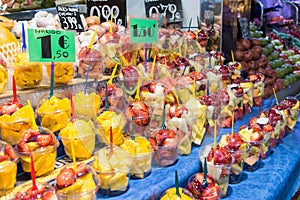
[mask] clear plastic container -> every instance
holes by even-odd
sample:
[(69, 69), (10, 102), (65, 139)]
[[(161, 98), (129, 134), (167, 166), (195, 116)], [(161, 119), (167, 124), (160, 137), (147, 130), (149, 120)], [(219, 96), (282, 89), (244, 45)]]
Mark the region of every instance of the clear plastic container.
[[(30, 156), (32, 155), (34, 163), (34, 165), (36, 176), (41, 176), (50, 172), (54, 170), (54, 166), (56, 162), (57, 148), (59, 145), (59, 143), (54, 134), (48, 129), (43, 127), (39, 127), (39, 131), (42, 135), (43, 134), (51, 135), (52, 141), (49, 145), (44, 147), (40, 147), (36, 142), (27, 142), (26, 144), (30, 151), (26, 152), (25, 152), (19, 147), (23, 148), (22, 145), (23, 147), (25, 141), (22, 139), (20, 140), (15, 148), (15, 151), (20, 158), (22, 166), (24, 172), (31, 172), (31, 160)], [(33, 137), (34, 139), (34, 136), (30, 136)], [(27, 144), (32, 143), (29, 145)]]
[(88, 77), (91, 78), (95, 79), (99, 79), (102, 78), (103, 74), (103, 59), (100, 52), (94, 49), (90, 50), (86, 46), (82, 48), (78, 54), (79, 60), (79, 67), (78, 65), (79, 73), (83, 79), (84, 77), (85, 79), (87, 71), (89, 71)]
[(262, 145), (265, 141), (265, 139), (262, 139), (262, 140), (254, 142), (255, 141), (248, 141), (250, 145), (248, 153), (244, 163), (244, 170), (247, 171), (252, 172), (257, 170), (259, 166), (260, 160), (260, 154), (262, 146)]
[[(66, 84), (70, 82), (73, 79), (74, 75), (74, 63), (62, 62), (55, 62), (54, 65), (54, 83), (57, 84)], [(51, 63), (47, 63), (46, 66), (47, 73), (49, 81), (51, 80)]]
[(37, 183), (37, 189), (38, 191), (36, 196), (35, 198), (33, 193), (32, 195), (32, 185), (30, 185), (30, 187), (21, 188), (23, 189), (15, 195), (14, 199), (16, 200), (31, 199), (43, 199), (45, 198), (56, 199), (58, 198), (56, 192), (55, 188), (49, 184), (47, 183), (39, 183), (41, 182)]

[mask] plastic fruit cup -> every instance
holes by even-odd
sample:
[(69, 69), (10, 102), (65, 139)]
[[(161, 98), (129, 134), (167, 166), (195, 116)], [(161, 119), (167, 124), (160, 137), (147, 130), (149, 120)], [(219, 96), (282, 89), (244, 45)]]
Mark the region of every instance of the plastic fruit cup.
[(141, 179), (147, 177), (149, 174), (150, 176), (152, 165), (152, 157), (153, 151), (146, 153), (131, 154), (132, 158), (133, 156), (133, 162), (130, 171), (130, 178), (135, 179)]
[(249, 149), (248, 154), (244, 162), (244, 170), (247, 171), (252, 172), (257, 170), (259, 166), (260, 160), (260, 154), (262, 146), (262, 145), (265, 141), (265, 139), (263, 139), (259, 141), (248, 141), (249, 145), (250, 145)]
[[(211, 162), (207, 162), (207, 165), (208, 175), (212, 176), (215, 181), (219, 184), (221, 190), (221, 194), (220, 197), (222, 198), (226, 197), (229, 181), (229, 179), (231, 167), (234, 161), (234, 158), (232, 158), (232, 163), (224, 164), (214, 164)], [(204, 157), (206, 157), (208, 152), (210, 151), (213, 146), (212, 143), (211, 145), (207, 145), (200, 154), (200, 160), (202, 164), (202, 169), (204, 166)]]
[(53, 199), (57, 199), (57, 196), (56, 191), (54, 187), (47, 183), (39, 183), (38, 181), (37, 185), (38, 191), (42, 191), (43, 192), (38, 192), (36, 198), (34, 198), (34, 197), (31, 191), (32, 190), (32, 186), (31, 184), (29, 189), (29, 187), (26, 187), (26, 191), (25, 192), (25, 188), (24, 188), (19, 192), (16, 194), (14, 199), (17, 200), (30, 199), (46, 199), (48, 198)]
[(192, 141), (192, 130), (190, 127), (187, 133), (183, 133), (185, 132), (179, 130), (178, 132), (177, 130), (177, 135), (179, 131), (183, 134), (180, 134), (180, 141), (178, 147), (178, 155), (189, 155), (191, 151)]
[(110, 126), (112, 127), (113, 137), (113, 142), (115, 145), (119, 145), (123, 143), (124, 137), (125, 128), (126, 124), (126, 120), (123, 113), (117, 108), (112, 106), (107, 109), (103, 108), (98, 112), (97, 117), (97, 122), (98, 132), (101, 142), (107, 145), (111, 144), (110, 143)]
[[(67, 63), (69, 62), (63, 63), (65, 62), (58, 63), (60, 62), (55, 62), (54, 67), (54, 83), (57, 84), (66, 84), (72, 80), (74, 75), (74, 68), (73, 63)], [(51, 63), (47, 63), (46, 65), (47, 73), (49, 80), (51, 80)]]
[(95, 153), (95, 160), (92, 166), (95, 171), (99, 177), (101, 181), (99, 191), (97, 197), (103, 197), (116, 196), (125, 193), (129, 188), (129, 183), (130, 169), (132, 161), (132, 158), (129, 153), (126, 152), (120, 148), (115, 146), (113, 148), (113, 153), (110, 157), (110, 147), (106, 146)]
[[(0, 196), (3, 196), (14, 188), (16, 182), (17, 170), (17, 166), (18, 158), (14, 159), (13, 159), (2, 161), (0, 163)], [(2, 151), (1, 149), (4, 148), (8, 144), (5, 142), (0, 140), (0, 152)]]
[[(96, 129), (93, 121), (83, 116), (78, 115), (77, 117), (76, 115), (76, 120), (72, 125), (72, 122), (69, 122), (65, 128), (60, 131), (59, 135), (64, 146), (64, 149), (66, 153), (71, 159), (73, 158), (72, 151), (72, 141), (74, 146), (75, 154), (75, 158), (81, 160), (90, 158), (94, 152), (96, 139)], [(75, 133), (75, 137), (72, 132), (71, 134), (72, 131), (76, 131), (79, 133)]]
[[(54, 132), (58, 131), (64, 128), (69, 121), (70, 121), (71, 111), (70, 101), (63, 95), (58, 93), (56, 93), (49, 99), (48, 100), (48, 95), (45, 95), (39, 100), (36, 112), (38, 116), (38, 120), (37, 120), (41, 125), (41, 126), (49, 129)], [(46, 102), (50, 102), (49, 105), (45, 106), (44, 103)]]
[[(134, 131), (135, 135), (146, 136), (144, 137), (148, 136), (150, 128), (151, 120), (151, 114), (150, 112), (148, 116), (142, 116), (134, 117)], [(132, 118), (126, 118), (127, 122), (127, 128), (129, 133), (132, 133)]]
[[(264, 84), (265, 76), (263, 74), (259, 73), (255, 74), (248, 74), (248, 77), (253, 76), (258, 76), (261, 78), (258, 80), (254, 80), (252, 81), (253, 83), (253, 105), (256, 106), (261, 106), (262, 104), (262, 97), (264, 93)], [(251, 77), (250, 80), (251, 81)]]
[[(74, 190), (68, 190), (68, 188), (66, 188), (67, 190), (62, 189), (62, 190), (57, 189), (57, 195), (59, 200), (68, 200), (72, 199), (77, 200), (96, 200), (97, 198), (97, 192), (101, 181), (98, 176), (91, 167), (88, 167), (89, 172), (90, 173), (83, 176), (79, 177), (77, 177), (76, 181), (74, 184), (77, 184), (76, 182), (78, 182), (78, 185), (79, 188), (74, 188)], [(85, 176), (90, 176), (91, 173), (91, 175), (94, 182), (95, 183), (90, 183), (91, 180), (85, 178), (90, 178)], [(94, 184), (91, 186), (89, 186), (89, 184)], [(72, 187), (72, 184), (71, 186), (68, 187)], [(86, 187), (87, 189), (84, 188)]]
[(243, 110), (244, 114), (250, 113), (252, 112), (253, 102), (253, 83), (249, 81), (244, 81), (240, 83), (240, 85), (243, 89), (244, 90), (243, 99)]
[[(176, 188), (174, 187), (175, 188), (170, 188), (165, 191), (161, 197), (160, 200), (168, 200), (180, 198), (176, 195)], [(192, 200), (193, 198), (193, 196), (187, 189), (183, 188), (179, 188), (179, 192), (181, 197), (180, 199), (188, 200)]]
[(14, 64), (13, 63), (14, 71), (14, 76), (16, 83), (17, 87), (21, 89), (29, 88), (33, 88), (39, 86), (42, 79), (42, 65), (38, 63), (30, 62), (29, 61), (29, 55), (26, 53), (21, 53), (16, 55), (16, 60)]
[(77, 93), (73, 96), (74, 106), (75, 115), (77, 116), (78, 115), (84, 116), (90, 119), (91, 119), (95, 118), (100, 108), (101, 102), (99, 94), (93, 89), (92, 88), (88, 88), (86, 89), (86, 93), (84, 93), (84, 88), (80, 88), (75, 92)]
[(55, 143), (53, 146), (51, 145), (44, 147), (37, 148), (36, 150), (29, 152), (24, 152), (20, 151), (17, 147), (15, 147), (15, 151), (20, 158), (22, 166), (24, 172), (31, 172), (31, 160), (30, 156), (31, 154), (33, 158), (36, 175), (37, 176), (41, 176), (50, 172), (54, 170), (55, 162), (56, 162), (57, 148), (59, 145), (59, 143), (54, 134), (48, 129), (43, 127), (39, 127), (39, 131), (44, 133), (42, 134), (51, 134), (55, 141)]
[(85, 78), (88, 70), (88, 68), (90, 68), (89, 71), (89, 75), (88, 73), (89, 78), (97, 79), (101, 79), (103, 75), (103, 71), (102, 58), (100, 57), (98, 58), (88, 57), (86, 58), (79, 58), (79, 64), (78, 69), (79, 67), (79, 73), (81, 76), (81, 78)]
[(16, 117), (15, 120), (16, 121), (2, 121), (0, 127), (1, 125), (1, 129), (0, 134), (2, 139), (12, 145), (15, 145), (23, 136), (24, 131), (30, 128), (31, 126), (31, 119), (29, 118), (20, 118)]
[[(153, 150), (154, 148), (153, 155), (154, 164), (158, 166), (163, 167), (172, 165), (177, 161), (178, 157), (178, 147), (180, 139), (176, 134), (175, 137), (171, 139), (175, 141), (173, 141), (168, 143), (167, 145), (163, 146), (157, 146), (159, 145), (153, 146), (152, 144)], [(154, 130), (151, 134), (152, 137), (156, 137), (155, 136), (160, 129), (156, 130)]]
[(271, 152), (270, 145), (270, 143), (272, 132), (264, 132), (263, 130), (264, 139), (266, 140), (262, 143), (261, 147), (262, 147), (260, 154), (260, 158), (262, 159), (266, 159), (268, 155), (269, 156)]
[(289, 96), (285, 98), (282, 103), (283, 104), (287, 106), (287, 108), (286, 112), (288, 113), (287, 126), (286, 130), (291, 132), (294, 131), (294, 127), (296, 124), (298, 118), (299, 112), (299, 100), (297, 98), (290, 96)]

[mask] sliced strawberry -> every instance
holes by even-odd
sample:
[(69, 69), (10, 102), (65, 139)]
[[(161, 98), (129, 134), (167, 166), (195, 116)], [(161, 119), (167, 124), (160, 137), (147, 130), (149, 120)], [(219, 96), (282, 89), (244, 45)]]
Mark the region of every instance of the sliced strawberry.
[(89, 173), (89, 171), (86, 165), (87, 164), (81, 163), (79, 165), (78, 163), (76, 176), (79, 177), (83, 176)]
[(44, 192), (42, 196), (42, 200), (57, 200), (58, 199), (56, 193), (55, 195), (55, 191), (53, 191), (49, 190), (49, 191)]
[(253, 100), (254, 106), (261, 106), (262, 104), (262, 96), (257, 96), (259, 97), (254, 97)]
[(0, 155), (0, 162), (6, 161), (10, 160), (10, 157), (7, 155)]
[(205, 197), (205, 199), (218, 199), (219, 193), (219, 187), (216, 183), (215, 185), (210, 185), (206, 188), (205, 189), (202, 194), (201, 197)]
[(25, 140), (23, 139), (17, 144), (17, 148), (22, 152), (30, 152), (30, 150)]
[(40, 147), (46, 147), (50, 145), (52, 141), (52, 139), (51, 135), (45, 134), (41, 134), (36, 137), (36, 141)]
[(60, 189), (70, 186), (74, 184), (76, 180), (76, 177), (74, 169), (70, 168), (64, 168), (57, 177), (56, 179), (56, 183), (59, 189)]
[(274, 130), (272, 126), (269, 124), (267, 124), (263, 126), (263, 131), (268, 132), (270, 132)]
[(230, 116), (226, 117), (226, 119), (222, 121), (220, 126), (223, 128), (230, 128), (232, 125), (232, 118), (233, 117)]
[(10, 144), (6, 144), (5, 149), (5, 154), (7, 155), (13, 160), (17, 158), (17, 156), (12, 147)]

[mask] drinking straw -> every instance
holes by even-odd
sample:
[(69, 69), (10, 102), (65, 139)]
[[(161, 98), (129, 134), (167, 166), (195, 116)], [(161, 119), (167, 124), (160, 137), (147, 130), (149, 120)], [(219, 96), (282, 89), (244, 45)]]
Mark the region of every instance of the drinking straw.
[(106, 83), (105, 87), (106, 86), (105, 90), (106, 88), (105, 93), (105, 109), (108, 110), (109, 108), (108, 95), (108, 85)]
[(31, 119), (32, 123), (32, 130), (37, 131), (38, 129), (38, 127), (35, 120), (34, 111), (31, 104), (30, 100), (27, 100), (27, 104), (29, 105), (30, 108), (31, 106), (30, 113), (28, 113)]
[(72, 119), (72, 123), (74, 123), (76, 119), (75, 116), (74, 105), (72, 96), (72, 92), (70, 92), (70, 101), (71, 105)]
[(144, 46), (144, 62), (147, 62), (147, 43), (145, 43)]
[(192, 19), (191, 17), (189, 21), (188, 32), (189, 32), (191, 27)]
[(194, 77), (192, 89), (193, 95), (193, 97), (197, 98), (196, 97), (196, 77)]
[(180, 104), (178, 96), (175, 88), (172, 88), (172, 93), (174, 94), (176, 101), (178, 105)]
[(16, 88), (16, 84), (14, 76), (12, 76), (12, 80), (13, 94), (13, 101), (12, 101), (14, 104), (18, 102)]
[(211, 58), (211, 54), (209, 53), (208, 52), (209, 60), (209, 64), (208, 69), (211, 70), (212, 70)]
[(276, 100), (276, 105), (279, 105), (278, 99), (274, 88), (272, 88), (275, 100)]
[(154, 72), (156, 60), (156, 55), (155, 55), (152, 63), (150, 75), (150, 79), (153, 80), (154, 76)]
[(90, 51), (92, 48), (93, 43), (94, 43), (97, 32), (98, 29), (96, 29), (93, 34), (92, 37), (91, 41), (90, 42), (88, 47)]
[(114, 77), (116, 73), (118, 64), (115, 64), (115, 66), (109, 80), (107, 83), (109, 85), (111, 85)]
[(125, 29), (124, 32), (126, 35), (127, 25), (127, 15), (125, 13), (124, 20), (124, 25)]
[(204, 175), (202, 185), (202, 189), (204, 189), (208, 186), (207, 175), (207, 160), (205, 156), (204, 161), (204, 168), (203, 173)]
[(113, 21), (112, 23), (113, 19), (113, 11), (111, 11), (110, 16), (111, 14), (110, 19), (110, 27), (109, 32), (112, 33), (113, 32), (112, 27)]
[(211, 95), (210, 94), (210, 82), (208, 78), (207, 80), (206, 93), (207, 96)]
[(201, 25), (199, 16), (197, 14), (197, 21), (198, 29), (200, 30), (201, 29)]
[(216, 148), (216, 144), (217, 130), (217, 113), (213, 113), (212, 118), (214, 121), (214, 145), (213, 143), (214, 147), (213, 145), (214, 149)]
[(166, 109), (164, 104), (162, 119), (162, 124), (161, 128), (164, 129), (166, 129), (165, 121), (166, 119)]
[(135, 101), (140, 101), (140, 83), (141, 79), (140, 81), (140, 76), (139, 76), (137, 84), (136, 93), (135, 97)]
[(84, 88), (84, 94), (86, 94), (88, 83), (88, 76), (90, 69), (90, 65), (88, 65), (88, 68), (86, 74), (86, 78)]
[(54, 62), (51, 62), (51, 74), (50, 87), (49, 98), (47, 99), (49, 99), (53, 96), (54, 86)]
[(149, 49), (147, 61), (150, 62), (151, 58), (152, 47), (152, 43), (150, 43), (150, 48)]
[(152, 200), (155, 200), (155, 187), (152, 193)]
[(244, 79), (244, 75), (245, 77), (244, 73), (244, 69), (242, 67), (241, 72), (241, 77), (243, 81)]
[(37, 193), (38, 189), (36, 183), (36, 176), (35, 171), (34, 162), (32, 154), (30, 155), (31, 163), (30, 161), (31, 171), (32, 187), (32, 196), (33, 194), (32, 198), (35, 199), (37, 198)]
[(113, 135), (112, 126), (110, 126), (110, 147), (109, 156), (110, 158), (113, 154)]
[(23, 53), (26, 52), (27, 47), (26, 43), (26, 39), (25, 32), (24, 23), (22, 23), (22, 40), (23, 42), (22, 47), (22, 51)]
[(160, 15), (159, 24), (159, 28), (162, 28), (162, 15)]
[(234, 55), (233, 51), (231, 49), (231, 54), (233, 64), (235, 62)]
[(231, 135), (233, 138), (234, 130), (234, 112), (233, 110), (232, 117), (232, 128)]
[(175, 170), (175, 183), (176, 191), (176, 195), (181, 198), (180, 192), (179, 191), (179, 187), (178, 174), (177, 170)]
[(131, 139), (134, 140), (135, 140), (134, 129), (134, 118), (132, 115), (132, 130)]
[(182, 77), (184, 75), (187, 67), (189, 63), (189, 57), (188, 60), (185, 66), (181, 75)]

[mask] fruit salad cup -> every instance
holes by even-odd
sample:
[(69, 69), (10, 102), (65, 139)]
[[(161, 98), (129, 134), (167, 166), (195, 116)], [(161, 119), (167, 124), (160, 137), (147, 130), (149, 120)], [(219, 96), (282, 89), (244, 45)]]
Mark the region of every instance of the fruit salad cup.
[(25, 191), (23, 191), (24, 189), (16, 194), (14, 198), (15, 200), (34, 199), (53, 200), (58, 199), (55, 188), (49, 184), (47, 183), (37, 183), (37, 190), (35, 193), (31, 186)]
[(206, 74), (208, 81), (209, 79), (209, 89), (210, 93), (214, 93), (218, 90), (222, 88), (222, 84), (220, 84), (222, 80), (222, 76), (218, 71), (214, 70), (209, 70), (205, 72), (207, 73)]
[(266, 141), (265, 140), (263, 133), (258, 129), (253, 128), (249, 129), (247, 127), (245, 128), (240, 130), (239, 133), (240, 135), (244, 137), (248, 144), (250, 145), (247, 157), (244, 162), (244, 170), (252, 172), (257, 170), (259, 166), (260, 160), (260, 153), (262, 148), (262, 144)]
[(95, 147), (96, 128), (94, 123), (95, 122), (90, 119), (84, 116), (77, 115), (75, 121), (73, 122), (68, 122), (66, 126), (59, 132), (59, 136), (64, 146), (64, 149), (66, 153), (71, 159), (73, 158), (72, 149), (72, 144), (75, 150), (75, 158), (81, 160), (87, 159), (91, 157), (94, 151)]
[(166, 115), (166, 126), (172, 130), (176, 132), (176, 134), (179, 138), (178, 151), (178, 155), (189, 155), (191, 151), (192, 137), (192, 126), (194, 122), (194, 117), (190, 111), (183, 105), (177, 105), (175, 104), (171, 106), (168, 104), (166, 107), (167, 114)]
[(29, 57), (28, 53), (20, 53), (15, 56), (16, 59), (13, 65), (14, 69), (14, 75), (13, 73), (16, 83), (17, 87), (21, 89), (30, 88), (36, 87), (39, 86), (42, 79), (42, 65), (38, 63), (30, 62), (29, 61)]
[(268, 110), (265, 110), (261, 115), (262, 117), (266, 117), (269, 119), (269, 123), (271, 124), (274, 129), (274, 130), (271, 136), (270, 142), (270, 146), (271, 148), (275, 148), (279, 143), (282, 138), (284, 137), (285, 133), (286, 122), (284, 120), (283, 115), (279, 110), (274, 107), (272, 107)]
[(163, 167), (172, 165), (177, 161), (178, 157), (178, 145), (180, 141), (180, 140), (179, 136), (177, 136), (175, 131), (174, 131), (167, 128), (165, 129), (161, 129), (153, 130), (150, 135), (148, 139), (154, 151), (153, 153), (153, 157), (155, 165)]
[(226, 197), (228, 187), (230, 172), (231, 167), (234, 162), (234, 158), (233, 157), (230, 153), (225, 147), (221, 147), (217, 144), (215, 149), (212, 144), (204, 147), (203, 151), (201, 151), (199, 157), (203, 167), (204, 163), (204, 159), (206, 156), (207, 160), (207, 165), (208, 175), (209, 175), (219, 184), (221, 191), (220, 197), (222, 198)]
[(246, 114), (250, 113), (252, 112), (253, 102), (253, 83), (249, 81), (245, 80), (240, 83), (240, 85), (242, 88), (244, 92), (243, 97), (243, 113)]
[(23, 135), (23, 138), (16, 144), (15, 151), (20, 158), (22, 166), (24, 172), (31, 172), (31, 159), (30, 157), (32, 154), (36, 176), (41, 176), (50, 172), (54, 170), (54, 166), (56, 161), (57, 147), (60, 145), (54, 134), (50, 130), (40, 126), (38, 130), (27, 129)]
[(262, 97), (264, 94), (264, 83), (265, 77), (264, 75), (260, 73), (255, 73), (257, 74), (249, 74), (248, 76), (249, 80), (253, 83), (253, 105), (256, 106), (260, 107), (262, 104)]
[(176, 199), (189, 200), (193, 200), (193, 196), (191, 192), (184, 188), (179, 188), (179, 193), (181, 197), (178, 197), (177, 193), (176, 195), (176, 188), (174, 187), (175, 188), (170, 188), (166, 190), (160, 199), (161, 200), (171, 200)]
[(119, 84), (123, 91), (125, 96), (127, 97), (131, 96), (135, 94), (138, 86), (138, 82), (141, 77), (140, 76), (138, 69), (134, 66), (125, 66), (121, 71), (119, 77)]
[[(54, 83), (57, 84), (66, 84), (70, 82), (73, 78), (74, 74), (74, 68), (73, 63), (64, 62), (58, 63), (60, 62), (55, 62), (54, 65)], [(51, 79), (51, 63), (47, 63), (46, 65), (47, 73), (49, 80)]]
[(156, 129), (156, 128), (161, 126), (162, 124), (162, 118), (164, 106), (165, 97), (164, 96), (164, 87), (162, 83), (156, 82), (148, 82), (143, 84), (140, 88), (141, 100), (147, 104), (150, 108), (152, 112), (151, 116), (150, 129), (151, 130)]
[(206, 200), (217, 200), (219, 199), (221, 194), (221, 190), (219, 184), (214, 180), (212, 176), (208, 175), (207, 174), (207, 179), (208, 185), (204, 190), (202, 187), (204, 178), (204, 174), (202, 173), (196, 173), (190, 177), (186, 186), (187, 190), (193, 195), (193, 199)]
[(102, 77), (103, 73), (102, 60), (102, 56), (100, 52), (95, 49), (90, 49), (86, 46), (82, 48), (81, 48), (78, 54), (79, 64), (78, 69), (79, 67), (79, 74), (80, 74), (82, 78), (86, 77), (86, 74), (89, 70), (89, 78), (98, 79), (99, 79)]
[(251, 118), (248, 126), (250, 127), (248, 128), (253, 128), (262, 131), (265, 141), (262, 145), (261, 151), (260, 154), (261, 159), (266, 159), (267, 156), (271, 154), (270, 143), (272, 134), (275, 134), (273, 133), (274, 129), (272, 125), (271, 125), (268, 118), (266, 117), (258, 117), (260, 118), (253, 117), (255, 118)]
[(28, 129), (32, 126), (32, 122), (29, 116), (28, 115), (29, 112), (31, 112), (31, 108), (29, 105), (25, 105), (21, 103), (20, 102), (16, 103), (9, 102), (1, 106), (0, 109), (2, 114), (0, 117), (0, 124), (1, 132), (0, 132), (2, 140), (6, 141), (7, 142), (12, 145), (15, 145), (23, 136), (24, 131)]
[(48, 95), (43, 96), (40, 100), (38, 104), (38, 106), (36, 110), (41, 126), (49, 129), (54, 132), (58, 131), (62, 129), (66, 126), (70, 119), (71, 113), (71, 108), (69, 99), (60, 94), (55, 94), (49, 99), (48, 100)]
[(0, 140), (0, 196), (3, 196), (14, 188), (16, 182), (17, 170), (17, 164), (18, 158), (11, 145), (5, 142)]
[(240, 85), (236, 84), (231, 84), (227, 86), (227, 91), (230, 97), (229, 105), (228, 106), (232, 107), (234, 111), (234, 119), (235, 121), (243, 118), (243, 99), (244, 91), (242, 87)]
[(234, 161), (231, 167), (230, 172), (229, 183), (231, 184), (235, 184), (241, 182), (243, 173), (244, 162), (247, 156), (248, 150), (249, 150), (249, 146), (246, 142), (238, 133), (233, 133), (235, 134), (226, 134), (222, 135), (220, 143), (220, 146), (224, 146), (230, 153), (233, 157)]
[[(206, 92), (207, 77), (204, 73), (200, 72), (191, 72), (190, 74), (179, 77), (176, 79), (177, 83), (177, 86), (176, 86), (179, 99), (181, 103), (186, 103), (191, 97), (192, 99), (194, 92), (196, 98), (201, 96), (205, 94)], [(194, 79), (195, 81), (195, 89), (194, 86)]]
[(74, 107), (75, 115), (79, 115), (84, 116), (90, 119), (94, 119), (97, 115), (97, 114), (100, 109), (101, 101), (100, 102), (100, 97), (97, 92), (93, 89), (91, 88), (87, 88), (85, 92), (83, 88), (80, 88), (73, 97)]
[(285, 106), (286, 106), (286, 112), (288, 116), (287, 123), (287, 131), (293, 131), (298, 118), (299, 112), (299, 107), (300, 103), (298, 99), (294, 97), (289, 97), (291, 96), (287, 97), (280, 103)]
[(127, 152), (133, 157), (133, 161), (132, 166), (130, 170), (130, 174), (131, 178), (136, 179), (141, 179), (146, 177), (151, 174), (152, 156), (153, 150), (151, 144), (145, 137), (137, 136), (134, 139), (130, 138), (125, 139), (125, 141), (120, 145), (120, 149), (121, 148)]
[(95, 171), (99, 177), (101, 181), (98, 196), (105, 197), (112, 196), (116, 196), (125, 193), (129, 188), (129, 180), (130, 170), (132, 163), (133, 159), (130, 154), (125, 151), (117, 146), (113, 146), (113, 153), (108, 145), (95, 153), (95, 160), (92, 167)]
[(151, 108), (143, 101), (133, 101), (128, 103), (130, 104), (125, 108), (125, 112), (124, 115), (127, 121), (127, 129), (130, 134), (132, 131), (132, 117), (134, 121), (134, 131), (135, 135), (147, 136), (150, 129), (151, 115)]
[(236, 84), (240, 83), (241, 79), (241, 73), (242, 65), (238, 62), (234, 61), (236, 62), (230, 62), (228, 63), (228, 67), (231, 73), (231, 77), (232, 83), (236, 83)]
[(56, 182), (55, 186), (57, 193), (58, 199), (65, 200), (71, 199), (86, 200), (96, 200), (97, 198), (96, 196), (99, 185), (101, 181), (95, 172), (90, 167), (83, 163), (78, 163), (76, 171), (74, 169), (74, 165), (72, 164), (66, 166), (61, 170), (56, 178)]
[(126, 119), (123, 114), (120, 110), (112, 106), (107, 109), (103, 108), (99, 111), (96, 121), (97, 121), (98, 129), (98, 133), (100, 137), (100, 141), (106, 145), (110, 144), (110, 126), (112, 127), (113, 139), (113, 143), (114, 145), (118, 145), (122, 144), (125, 138), (124, 136), (126, 123)]
[[(126, 98), (125, 97), (122, 89), (115, 84), (114, 83), (112, 84), (108, 84), (108, 102), (109, 106), (112, 106), (117, 108), (122, 111), (124, 111), (127, 104), (126, 102)], [(99, 83), (97, 91), (99, 91), (99, 93), (101, 100), (101, 108), (105, 107), (106, 100), (105, 99), (106, 83), (102, 82), (104, 83)]]

